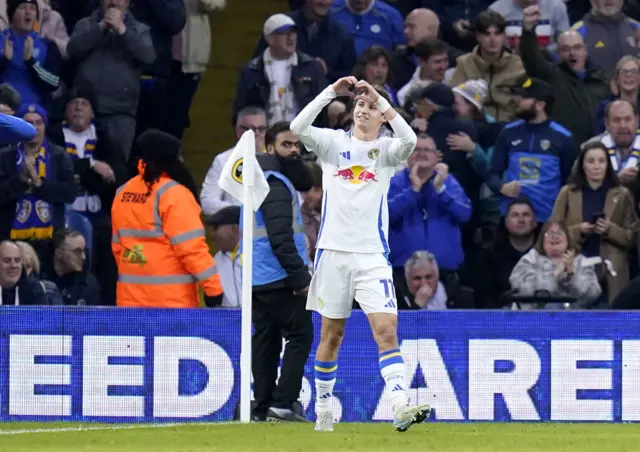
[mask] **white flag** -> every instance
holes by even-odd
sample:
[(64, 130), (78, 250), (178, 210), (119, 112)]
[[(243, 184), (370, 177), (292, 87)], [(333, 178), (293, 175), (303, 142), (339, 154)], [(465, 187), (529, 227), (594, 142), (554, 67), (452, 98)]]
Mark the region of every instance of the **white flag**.
[[(253, 169), (253, 177), (247, 176), (247, 179), (253, 180), (253, 186), (251, 190), (252, 202), (253, 211), (257, 211), (269, 192), (269, 185), (257, 161), (255, 154), (255, 136), (253, 130), (248, 130), (241, 137), (224, 166), (218, 183), (221, 188), (230, 194), (239, 201), (244, 204), (243, 182), (243, 169), (247, 167)], [(248, 163), (247, 159), (252, 159)]]

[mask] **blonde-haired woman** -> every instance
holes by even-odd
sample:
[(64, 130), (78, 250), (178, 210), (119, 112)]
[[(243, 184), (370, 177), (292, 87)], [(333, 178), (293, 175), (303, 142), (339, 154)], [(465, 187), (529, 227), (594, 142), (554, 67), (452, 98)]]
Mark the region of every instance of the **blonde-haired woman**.
[(25, 276), (30, 277), (38, 281), (44, 290), (48, 301), (50, 305), (60, 305), (64, 304), (60, 293), (55, 283), (48, 281), (40, 280), (41, 262), (35, 250), (29, 243), (22, 241), (16, 241), (16, 243), (21, 250), (23, 266)]
[(639, 100), (640, 98), (640, 60), (634, 56), (626, 55), (619, 60), (616, 66), (615, 74), (611, 81), (611, 95), (600, 103), (597, 109), (594, 124), (595, 129), (593, 134), (598, 135), (605, 132), (605, 110), (607, 105), (616, 100), (625, 100), (636, 106), (640, 106)]

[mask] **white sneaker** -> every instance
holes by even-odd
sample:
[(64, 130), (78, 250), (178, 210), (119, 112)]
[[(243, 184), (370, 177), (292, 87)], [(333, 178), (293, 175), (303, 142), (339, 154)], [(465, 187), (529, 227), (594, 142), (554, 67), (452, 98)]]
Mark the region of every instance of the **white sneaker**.
[(316, 414), (317, 418), (316, 420), (315, 431), (319, 431), (328, 432), (334, 431), (333, 426), (333, 413), (330, 409), (326, 411), (317, 411)]
[(397, 432), (406, 432), (410, 426), (414, 424), (421, 423), (428, 417), (431, 411), (431, 406), (424, 404), (426, 405), (411, 406), (407, 406), (400, 409), (395, 413), (394, 418), (393, 425)]

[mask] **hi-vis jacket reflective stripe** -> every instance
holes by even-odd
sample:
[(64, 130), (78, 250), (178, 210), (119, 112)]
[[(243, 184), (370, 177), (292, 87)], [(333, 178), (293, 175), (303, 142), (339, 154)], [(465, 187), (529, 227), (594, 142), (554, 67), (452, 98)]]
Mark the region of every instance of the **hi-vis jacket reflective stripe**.
[(200, 217), (201, 210), (192, 194), (185, 187), (166, 177), (161, 177), (147, 196), (148, 188), (141, 176), (136, 176), (118, 189), (112, 208), (112, 248), (118, 267), (117, 306), (160, 307), (198, 307), (197, 282), (201, 285), (208, 296), (221, 295), (222, 289), (219, 276), (205, 240), (205, 231)]
[[(282, 280), (288, 276), (286, 271), (281, 265), (274, 253), (270, 243), (262, 211), (258, 210), (255, 214), (253, 234), (253, 254), (254, 252), (252, 275), (252, 286), (259, 286)], [(297, 193), (291, 181), (281, 173), (272, 171), (265, 171), (265, 177), (267, 178), (271, 176), (276, 177), (285, 183), (291, 194), (292, 198), (291, 206), (292, 210), (292, 222), (293, 238), (298, 253), (306, 266), (308, 266), (309, 262), (307, 250), (306, 239), (303, 228), (303, 221)]]

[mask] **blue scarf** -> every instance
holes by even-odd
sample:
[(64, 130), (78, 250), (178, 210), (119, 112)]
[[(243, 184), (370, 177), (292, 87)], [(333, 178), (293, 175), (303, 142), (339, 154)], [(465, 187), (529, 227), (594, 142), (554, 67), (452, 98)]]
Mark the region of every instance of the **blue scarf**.
[[(16, 210), (16, 216), (14, 220), (10, 236), (12, 240), (34, 240), (51, 239), (53, 235), (53, 210), (51, 205), (31, 192), (27, 192), (17, 203)], [(39, 177), (47, 180), (50, 176), (50, 154), (46, 139), (36, 157), (36, 167)], [(22, 142), (17, 149), (17, 160), (16, 165), (18, 174), (23, 171), (25, 158), (26, 154)]]

